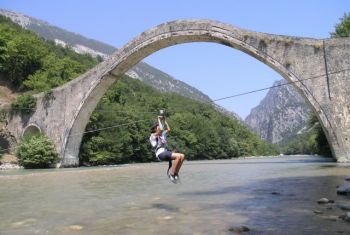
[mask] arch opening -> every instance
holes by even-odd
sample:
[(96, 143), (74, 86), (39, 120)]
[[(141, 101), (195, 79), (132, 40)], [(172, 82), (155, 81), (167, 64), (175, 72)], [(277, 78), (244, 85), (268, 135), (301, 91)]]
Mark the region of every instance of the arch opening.
[(42, 133), (41, 129), (38, 125), (34, 124), (29, 124), (24, 130), (22, 136), (23, 137), (30, 137), (36, 135), (38, 135)]

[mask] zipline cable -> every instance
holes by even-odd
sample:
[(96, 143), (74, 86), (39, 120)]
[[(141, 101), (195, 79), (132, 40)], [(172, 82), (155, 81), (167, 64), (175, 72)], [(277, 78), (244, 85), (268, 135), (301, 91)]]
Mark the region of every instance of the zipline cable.
[(144, 120), (139, 120), (127, 123), (111, 126), (95, 129), (86, 131), (79, 133), (73, 133), (69, 136), (82, 135), (88, 133), (96, 132), (99, 131), (109, 129), (116, 128), (118, 127), (131, 125), (137, 123), (143, 122), (150, 121), (150, 119), (142, 119)]
[[(327, 75), (327, 74), (321, 74), (323, 75), (318, 75), (303, 79), (291, 82), (284, 83), (277, 85), (263, 88), (250, 91), (237, 94), (220, 98), (213, 100), (205, 102), (203, 103), (212, 103), (223, 100), (227, 99), (231, 99), (237, 97), (254, 93), (266, 90), (293, 84), (298, 82), (302, 82), (304, 81), (322, 77)], [(123, 126), (127, 126), (136, 123), (141, 122), (150, 121), (150, 119), (142, 119), (144, 120), (140, 120), (128, 123), (121, 124), (112, 126), (95, 129), (79, 133), (72, 133), (71, 136), (78, 135), (82, 135), (87, 133), (91, 133), (103, 130), (115, 128)], [(329, 72), (328, 75), (330, 75), (348, 71), (350, 70), (350, 68), (339, 70), (337, 71)], [(114, 112), (118, 112), (122, 113), (131, 112), (129, 111), (108, 110), (107, 110), (105, 111)], [(15, 148), (14, 146), (13, 148), (1, 149), (0, 148), (0, 152), (6, 151)], [(135, 112), (138, 113), (149, 113), (156, 114), (156, 112)], [(27, 110), (30, 108), (18, 108), (18, 110)], [(97, 111), (101, 111), (104, 109), (99, 109), (101, 110), (95, 110)]]
[[(224, 97), (212, 100), (213, 101), (211, 101), (207, 103), (212, 103), (218, 101), (234, 98), (240, 96), (246, 95), (262, 91), (275, 88), (280, 87), (287, 85), (289, 85), (300, 82), (300, 83), (304, 81), (322, 77), (327, 75), (327, 74), (323, 74), (321, 75), (313, 76), (308, 78), (295, 81), (291, 82), (284, 83), (277, 85), (272, 86), (254, 90), (236, 94), (234, 95)], [(340, 70), (329, 73), (328, 74), (329, 75), (335, 74), (343, 72), (348, 71), (350, 70), (350, 68), (345, 69), (341, 70)]]
[[(108, 129), (117, 128), (122, 126), (126, 126), (131, 125), (137, 123), (143, 122), (150, 121), (150, 119), (142, 119), (144, 120), (139, 120), (127, 123), (111, 126), (95, 129), (86, 131), (79, 133), (73, 133), (69, 136), (72, 136), (83, 135), (83, 134), (95, 132)], [(0, 149), (0, 153), (1, 152), (7, 151), (18, 147), (16, 146), (17, 147), (13, 147), (4, 149)]]
[[(200, 102), (204, 104), (209, 104), (214, 103), (218, 101), (235, 98), (241, 96), (242, 96), (267, 90), (275, 88), (284, 86), (289, 85), (300, 82), (301, 84), (303, 81), (312, 80), (310, 79), (320, 78), (325, 76), (328, 74), (321, 74), (323, 75), (319, 75), (313, 76), (308, 78), (290, 82), (280, 84), (268, 87), (258, 89), (245, 92), (232, 95), (220, 98), (215, 99), (210, 101)], [(350, 71), (350, 68), (346, 68), (346, 69), (339, 70), (327, 73), (330, 75), (340, 73), (347, 71)]]

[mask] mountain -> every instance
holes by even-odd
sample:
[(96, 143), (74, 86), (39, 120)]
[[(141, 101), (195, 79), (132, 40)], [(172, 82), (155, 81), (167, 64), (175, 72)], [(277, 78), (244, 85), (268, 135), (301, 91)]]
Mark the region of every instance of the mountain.
[[(104, 59), (117, 50), (115, 47), (99, 41), (87, 38), (79, 34), (67, 31), (58, 27), (50, 25), (49, 23), (18, 13), (2, 9), (0, 9), (0, 14), (1, 14), (9, 18), (14, 22), (20, 25), (24, 28), (34, 31), (40, 36), (48, 40), (55, 41), (56, 44), (63, 46), (69, 46), (78, 53), (87, 53), (95, 56), (99, 56)], [(163, 92), (174, 92), (195, 100), (203, 102), (211, 102), (211, 99), (197, 89), (192, 87), (185, 83), (180, 81), (161, 71), (145, 63), (141, 62), (135, 66), (126, 73), (134, 79), (138, 79), (151, 86)]]
[(14, 22), (26, 29), (32, 30), (45, 39), (54, 41), (58, 44), (64, 46), (68, 45), (72, 47), (76, 52), (81, 53), (88, 53), (96, 56), (99, 55), (102, 57), (106, 57), (116, 51), (117, 49), (107, 44), (92, 39), (88, 39), (83, 36), (79, 34), (70, 32), (55, 26), (53, 26), (44, 21), (40, 20), (18, 13), (2, 9), (0, 9), (0, 14), (5, 16), (9, 18)]
[(282, 85), (286, 83), (285, 79), (275, 82), (265, 97), (258, 106), (252, 109), (249, 115), (245, 118), (245, 123), (263, 139), (272, 143), (276, 143), (301, 133), (305, 130), (306, 125), (309, 118), (310, 110), (301, 96), (295, 90), (291, 85)]

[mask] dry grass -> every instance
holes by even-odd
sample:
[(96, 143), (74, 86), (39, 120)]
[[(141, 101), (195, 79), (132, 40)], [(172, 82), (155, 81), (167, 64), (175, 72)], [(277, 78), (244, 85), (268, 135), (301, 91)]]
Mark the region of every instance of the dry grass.
[(7, 104), (9, 104), (15, 101), (15, 100), (18, 95), (17, 93), (13, 92), (5, 82), (1, 81), (0, 82), (0, 105), (3, 106)]
[(17, 96), (8, 89), (5, 87), (1, 87), (0, 85), (0, 105), (3, 106), (10, 104), (15, 101), (15, 100)]
[[(20, 94), (11, 90), (11, 88), (8, 81), (0, 74), (0, 109), (3, 109), (9, 107), (16, 99)], [(0, 162), (2, 163), (6, 163), (17, 164), (18, 162), (16, 156), (15, 156), (11, 154), (3, 154), (0, 158)], [(5, 124), (0, 120), (0, 128), (4, 128)]]
[[(12, 104), (20, 94), (21, 93), (14, 92), (11, 88), (10, 84), (0, 73), (0, 112), (4, 110), (8, 110)], [(0, 120), (0, 129), (3, 128), (4, 128), (5, 124), (3, 119), (1, 115)]]
[(16, 156), (9, 154), (4, 154), (1, 158), (0, 156), (0, 161), (2, 164), (7, 163), (16, 164), (18, 163), (17, 158)]

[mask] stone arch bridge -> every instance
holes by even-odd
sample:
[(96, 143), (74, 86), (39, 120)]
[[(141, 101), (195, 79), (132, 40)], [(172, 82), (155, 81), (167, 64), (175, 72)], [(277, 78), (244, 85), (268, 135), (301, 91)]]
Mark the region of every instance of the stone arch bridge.
[(31, 116), (12, 116), (8, 121), (8, 129), (18, 140), (27, 129), (32, 132), (36, 130), (47, 134), (52, 140), (61, 156), (61, 167), (77, 166), (79, 162), (78, 155), (83, 133), (90, 116), (100, 99), (111, 85), (117, 81), (119, 77), (147, 56), (163, 48), (182, 43), (197, 42), (210, 42), (222, 44), (246, 53), (272, 68), (293, 85), (315, 111), (322, 125), (332, 149), (333, 154), (338, 162), (350, 162), (350, 39), (328, 39), (324, 40), (276, 35), (250, 31), (219, 22), (208, 20), (178, 20), (159, 25), (144, 32), (132, 40), (99, 65), (84, 74), (64, 85), (53, 90), (48, 94), (38, 94), (37, 108)]

